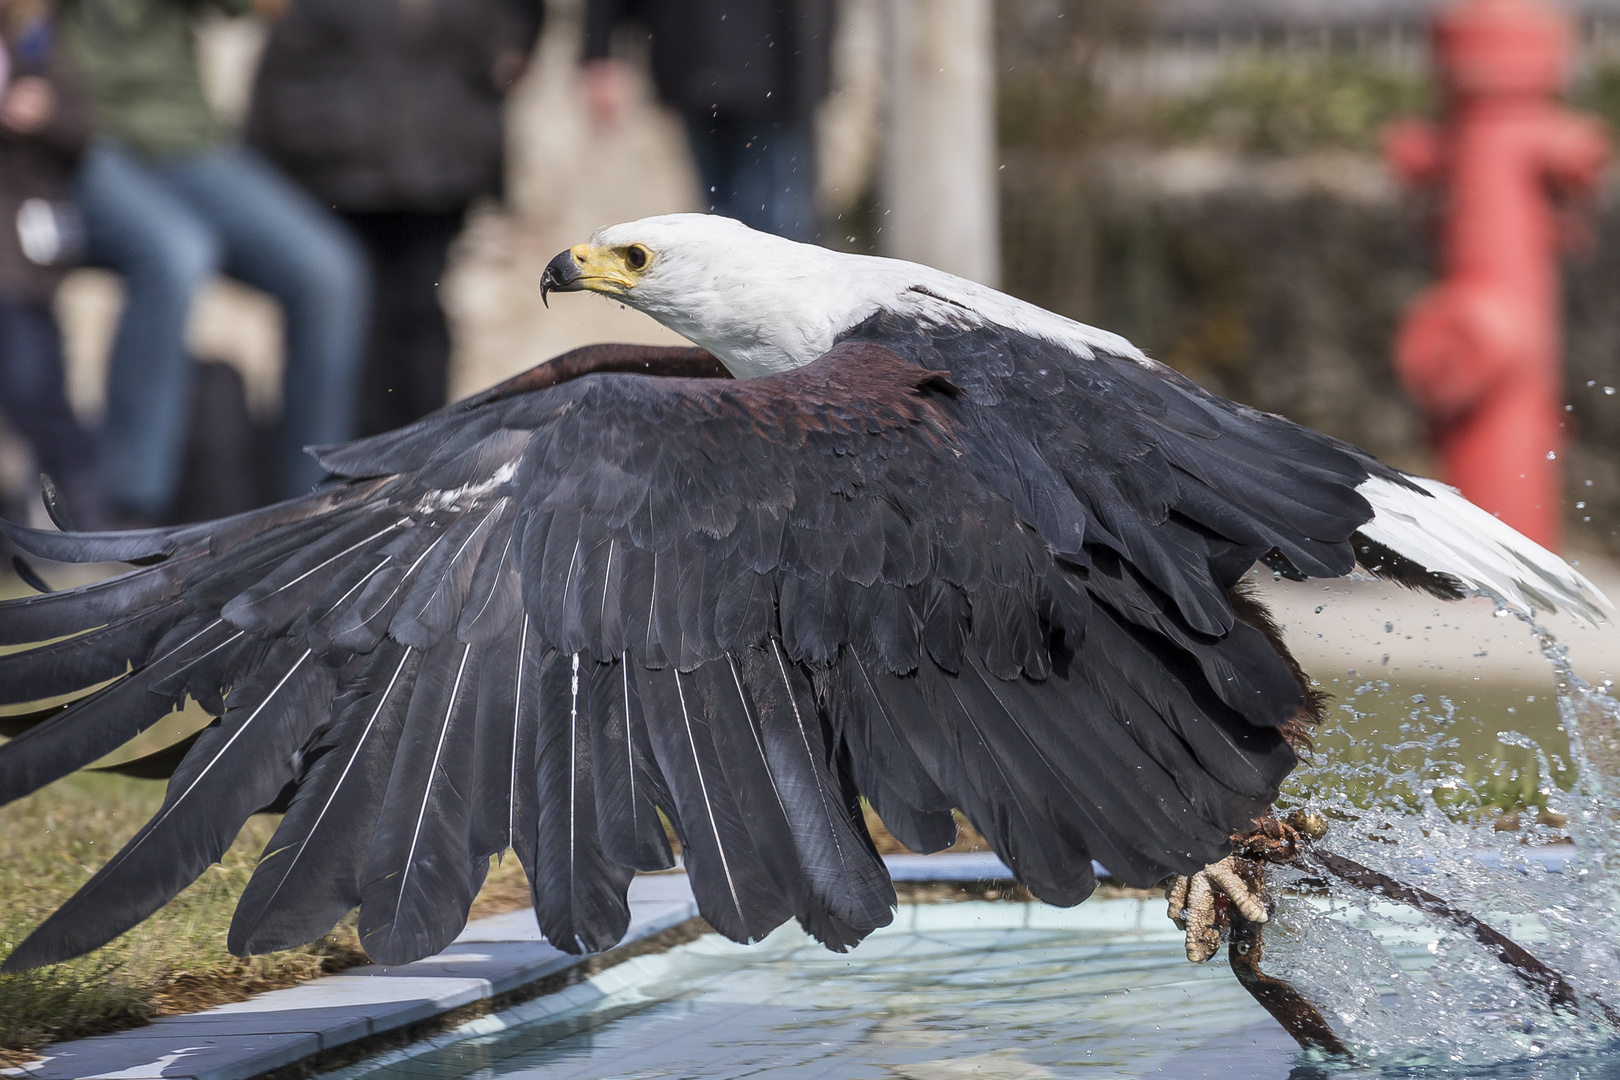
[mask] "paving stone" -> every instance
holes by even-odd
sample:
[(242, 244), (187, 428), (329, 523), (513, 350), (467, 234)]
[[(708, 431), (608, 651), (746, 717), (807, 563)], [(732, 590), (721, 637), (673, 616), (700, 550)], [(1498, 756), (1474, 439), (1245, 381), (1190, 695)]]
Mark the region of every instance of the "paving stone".
[[(999, 857), (992, 853), (962, 853), (949, 856), (929, 855), (887, 855), (884, 860), (892, 879), (896, 881), (931, 881), (946, 880), (969, 881), (995, 881), (1012, 880), (1013, 875)], [(941, 872), (947, 868), (954, 876), (947, 878)]]
[(544, 941), (532, 908), (525, 908), (476, 920), (470, 923), (455, 940), (456, 944), (475, 942)]
[(627, 897), (632, 904), (654, 902), (694, 902), (690, 881), (685, 873), (657, 873), (638, 876), (632, 880)]
[(107, 1037), (74, 1041), (55, 1047), (43, 1061), (16, 1072), (38, 1080), (243, 1080), (266, 1070), (293, 1063), (322, 1049), (316, 1035), (305, 1033), (187, 1037), (170, 1043), (159, 1039)]

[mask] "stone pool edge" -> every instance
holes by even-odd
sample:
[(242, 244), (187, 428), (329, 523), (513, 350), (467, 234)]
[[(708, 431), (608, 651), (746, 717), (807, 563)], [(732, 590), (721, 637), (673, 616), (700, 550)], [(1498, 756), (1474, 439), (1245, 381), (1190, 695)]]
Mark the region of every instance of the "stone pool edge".
[[(475, 920), (444, 952), (398, 968), (370, 964), (197, 1013), (159, 1018), (144, 1027), (47, 1046), (39, 1061), (0, 1072), (12, 1080), (288, 1080), (336, 1068), (543, 995), (567, 991), (571, 985), (618, 964), (698, 936), (696, 903), (684, 872), (638, 875), (630, 887), (631, 924), (621, 945), (606, 953), (583, 957), (568, 955), (544, 942), (529, 908)], [(886, 856), (889, 872), (896, 882), (1009, 882), (1013, 876), (994, 854)]]

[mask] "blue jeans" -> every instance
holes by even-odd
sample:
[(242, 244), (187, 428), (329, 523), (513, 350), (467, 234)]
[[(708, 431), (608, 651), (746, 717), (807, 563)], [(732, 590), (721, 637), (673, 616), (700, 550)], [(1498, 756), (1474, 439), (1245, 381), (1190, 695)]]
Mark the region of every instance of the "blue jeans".
[(98, 140), (84, 158), (77, 182), (91, 261), (117, 271), (124, 279), (125, 304), (112, 349), (101, 450), (105, 495), (118, 511), (159, 520), (168, 513), (178, 492), (189, 418), (192, 363), (183, 342), (187, 318), (198, 289), (220, 270), (275, 297), (283, 309), (286, 345), (283, 412), (272, 435), (273, 467), (284, 499), (308, 491), (324, 474), (302, 447), (352, 438), (370, 287), (363, 253), (342, 222), (249, 151), (229, 146), (175, 159), (144, 161), (114, 141)]
[(48, 302), (27, 299), (0, 298), (0, 408), (16, 430), (29, 441), (39, 468), (54, 480), (77, 527), (97, 527), (105, 524), (95, 472), (95, 449), (91, 436), (78, 424), (65, 395), (62, 345), (58, 327)]
[(703, 198), (710, 212), (732, 217), (753, 228), (803, 242), (814, 240), (817, 220), (813, 201), (815, 174), (812, 125), (809, 121), (749, 120), (687, 112), (683, 120), (703, 189)]

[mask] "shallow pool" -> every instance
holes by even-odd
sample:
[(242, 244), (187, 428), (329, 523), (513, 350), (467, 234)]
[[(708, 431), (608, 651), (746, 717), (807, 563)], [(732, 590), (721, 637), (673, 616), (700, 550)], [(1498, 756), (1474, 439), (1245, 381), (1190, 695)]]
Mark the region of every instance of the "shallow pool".
[[(774, 1080), (1020, 1080), (1039, 1077), (1307, 1077), (1324, 1075), (1324, 1063), (1311, 1063), (1238, 985), (1224, 962), (1190, 966), (1159, 902), (1094, 901), (1068, 911), (1011, 903), (956, 903), (902, 908), (896, 922), (847, 955), (830, 954), (791, 926), (753, 947), (739, 947), (712, 935), (658, 955), (631, 960), (558, 994), (474, 1022), (452, 1034), (327, 1075), (327, 1080), (447, 1080), (464, 1077), (545, 1080), (721, 1080), (769, 1075)], [(1453, 1072), (1431, 1064), (1419, 1070), (1351, 1071), (1352, 1075), (1482, 1076), (1620, 1080), (1620, 1058), (1586, 1057)]]

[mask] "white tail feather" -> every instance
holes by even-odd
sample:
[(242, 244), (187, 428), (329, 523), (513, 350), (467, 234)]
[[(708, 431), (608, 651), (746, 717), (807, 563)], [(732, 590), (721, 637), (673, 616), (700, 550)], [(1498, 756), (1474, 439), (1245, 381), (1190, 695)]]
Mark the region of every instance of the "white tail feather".
[(1452, 576), (1469, 592), (1489, 596), (1528, 615), (1536, 610), (1566, 612), (1595, 624), (1611, 615), (1615, 608), (1599, 589), (1557, 555), (1540, 546), (1463, 497), (1454, 488), (1430, 479), (1408, 477), (1422, 492), (1376, 476), (1362, 483), (1357, 490), (1372, 504), (1376, 516), (1358, 531), (1368, 539), (1432, 571)]

